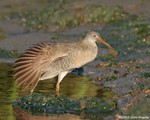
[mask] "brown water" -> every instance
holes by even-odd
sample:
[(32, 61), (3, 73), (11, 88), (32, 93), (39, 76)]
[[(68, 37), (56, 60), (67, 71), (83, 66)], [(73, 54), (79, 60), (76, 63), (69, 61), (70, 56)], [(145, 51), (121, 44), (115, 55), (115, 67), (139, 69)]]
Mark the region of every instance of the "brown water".
[[(17, 98), (23, 95), (28, 94), (29, 94), (29, 90), (27, 90), (23, 92), (19, 90), (16, 86), (12, 76), (12, 65), (8, 64), (4, 64), (0, 63), (0, 119), (5, 120), (14, 120), (15, 118), (13, 111), (12, 102), (15, 102)], [(71, 74), (68, 74), (62, 82), (61, 85), (60, 95), (62, 96), (66, 96), (70, 98), (93, 97), (91, 96), (96, 97), (107, 99), (111, 98), (114, 94), (110, 91), (106, 91), (101, 88), (100, 86), (96, 86), (96, 85), (92, 83), (92, 80), (88, 78), (75, 75)], [(39, 82), (38, 86), (36, 88), (35, 92), (37, 92), (42, 94), (46, 94), (55, 95), (55, 89), (56, 79), (50, 79), (52, 80), (47, 80)]]

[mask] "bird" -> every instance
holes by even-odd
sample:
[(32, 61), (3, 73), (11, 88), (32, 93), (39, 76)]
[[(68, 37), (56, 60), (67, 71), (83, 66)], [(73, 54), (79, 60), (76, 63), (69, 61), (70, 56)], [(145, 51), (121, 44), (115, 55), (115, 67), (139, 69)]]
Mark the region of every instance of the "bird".
[(37, 85), (39, 81), (40, 81), (52, 78), (58, 76), (58, 79), (56, 85), (56, 92), (60, 92), (60, 84), (64, 77), (71, 71), (76, 68), (79, 68), (84, 65), (94, 60), (96, 57), (98, 53), (98, 49), (97, 42), (100, 42), (104, 44), (110, 48), (112, 48), (108, 43), (104, 41), (98, 33), (94, 31), (89, 31), (85, 36), (85, 37), (75, 42), (64, 42), (60, 43), (56, 42), (55, 43), (49, 42), (45, 42), (39, 43), (32, 47), (28, 49), (18, 57), (19, 58), (15, 61), (13, 70), (14, 72), (14, 78), (17, 82), (17, 86), (21, 86), (23, 91), (24, 90), (29, 87), (30, 87), (30, 92), (32, 93)]

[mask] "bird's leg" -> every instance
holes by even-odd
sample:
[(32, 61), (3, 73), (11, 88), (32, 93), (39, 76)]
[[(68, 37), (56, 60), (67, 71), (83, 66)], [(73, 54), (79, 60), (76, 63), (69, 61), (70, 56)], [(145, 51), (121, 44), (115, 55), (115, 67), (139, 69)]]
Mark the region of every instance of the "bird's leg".
[(60, 83), (64, 77), (65, 77), (68, 72), (69, 71), (63, 71), (65, 72), (61, 72), (58, 76), (58, 80), (56, 86), (56, 92), (59, 93), (60, 87)]
[(34, 90), (33, 88), (32, 90), (30, 90), (31, 95), (32, 94)]
[(34, 92), (35, 88), (37, 85), (39, 81), (34, 82), (36, 83), (32, 83), (30, 93), (32, 94)]
[(56, 92), (59, 92), (60, 86), (60, 82), (57, 82), (56, 87)]

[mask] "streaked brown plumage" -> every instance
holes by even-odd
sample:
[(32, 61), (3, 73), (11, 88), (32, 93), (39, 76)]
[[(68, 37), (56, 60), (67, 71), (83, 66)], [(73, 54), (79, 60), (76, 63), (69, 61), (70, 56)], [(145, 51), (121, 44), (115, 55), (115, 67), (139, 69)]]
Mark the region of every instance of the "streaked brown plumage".
[(49, 79), (47, 78), (52, 78), (58, 75), (58, 81), (56, 87), (56, 91), (59, 91), (59, 85), (61, 81), (69, 71), (75, 68), (79, 68), (85, 64), (94, 60), (97, 54), (98, 49), (96, 44), (96, 40), (101, 42), (109, 47), (111, 47), (111, 46), (101, 39), (98, 33), (92, 31), (88, 33), (84, 39), (77, 42), (69, 43), (42, 43), (38, 44), (30, 49), (26, 50), (26, 52), (20, 55), (20, 56), (16, 61), (14, 65), (14, 74), (15, 78), (17, 81), (17, 86), (22, 85), (22, 89), (24, 90), (25, 89), (29, 86), (31, 86), (31, 92), (33, 92), (36, 86), (40, 80)]

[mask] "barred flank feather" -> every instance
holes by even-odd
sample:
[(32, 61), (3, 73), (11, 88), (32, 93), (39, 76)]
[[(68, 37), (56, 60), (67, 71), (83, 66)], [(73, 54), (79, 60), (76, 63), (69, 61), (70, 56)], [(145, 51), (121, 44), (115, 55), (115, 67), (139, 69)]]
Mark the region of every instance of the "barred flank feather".
[(17, 61), (15, 62), (14, 69), (14, 76), (17, 81), (17, 86), (22, 85), (22, 89), (25, 90), (30, 84), (31, 86), (31, 91), (33, 91), (33, 90), (37, 84), (41, 75), (41, 69), (39, 69), (37, 68), (39, 67), (34, 65), (36, 61), (35, 61), (38, 55), (41, 54), (42, 50), (43, 50), (44, 44), (42, 44), (44, 43), (40, 44), (32, 48), (27, 50), (25, 53), (21, 54)]

